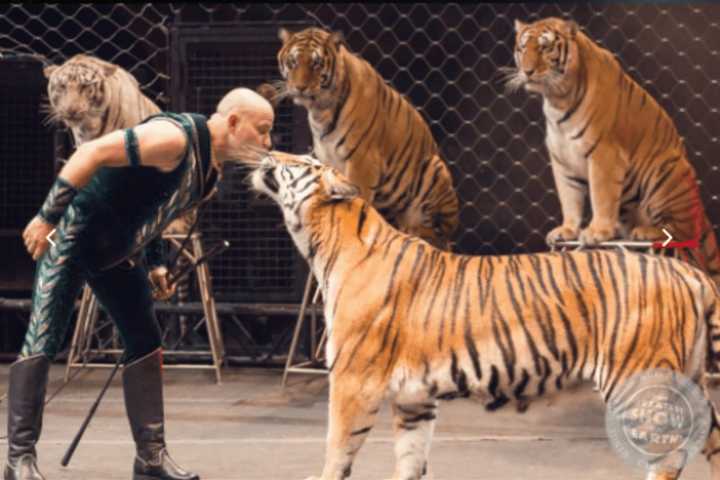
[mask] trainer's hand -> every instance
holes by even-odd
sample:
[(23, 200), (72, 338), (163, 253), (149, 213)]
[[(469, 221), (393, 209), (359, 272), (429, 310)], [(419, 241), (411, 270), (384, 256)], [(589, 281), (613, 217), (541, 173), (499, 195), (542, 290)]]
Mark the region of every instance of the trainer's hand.
[(47, 239), (48, 235), (56, 228), (54, 226), (48, 223), (40, 217), (36, 216), (27, 225), (23, 233), (23, 237), (24, 243), (29, 254), (32, 256), (33, 260), (37, 260), (42, 256), (49, 246), (49, 243)]
[(165, 301), (174, 295), (177, 284), (172, 284), (170, 287), (169, 277), (169, 272), (167, 268), (163, 266), (159, 266), (150, 271), (149, 278), (153, 291), (153, 299), (158, 300)]

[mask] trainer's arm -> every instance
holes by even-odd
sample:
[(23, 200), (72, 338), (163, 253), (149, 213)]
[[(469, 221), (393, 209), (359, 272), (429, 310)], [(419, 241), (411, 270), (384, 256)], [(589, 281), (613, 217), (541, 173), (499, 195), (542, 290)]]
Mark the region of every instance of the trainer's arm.
[[(59, 176), (77, 189), (84, 187), (100, 167), (115, 167), (146, 166), (155, 167), (163, 171), (172, 171), (179, 163), (187, 146), (186, 137), (179, 128), (165, 121), (153, 121), (133, 128), (137, 152), (136, 157), (130, 153), (133, 149), (132, 135), (128, 137), (126, 130), (118, 130), (99, 138), (81, 145), (62, 169)], [(129, 137), (130, 142), (125, 142)]]
[(179, 164), (187, 147), (187, 141), (183, 131), (168, 122), (157, 121), (139, 125), (129, 131), (119, 130), (81, 145), (70, 158), (59, 174), (38, 214), (30, 221), (23, 233), (24, 242), (29, 253), (36, 260), (45, 252), (48, 246), (47, 236), (62, 217), (65, 210), (79, 190), (87, 184), (98, 169), (102, 167), (125, 167), (144, 166), (155, 167), (162, 171), (171, 171)]

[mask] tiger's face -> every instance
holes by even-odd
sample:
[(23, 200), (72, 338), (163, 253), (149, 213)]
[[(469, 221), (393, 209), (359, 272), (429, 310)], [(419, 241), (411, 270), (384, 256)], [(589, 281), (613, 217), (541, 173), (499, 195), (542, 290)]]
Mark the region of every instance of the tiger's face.
[(338, 59), (343, 40), (341, 34), (336, 32), (331, 33), (317, 28), (309, 28), (293, 34), (284, 29), (280, 29), (278, 37), (282, 40), (283, 45), (278, 53), (278, 62), (281, 75), (285, 81), (287, 92), (293, 99), (294, 103), (308, 108), (321, 106), (333, 97), (332, 89), (338, 67)]
[(108, 107), (109, 98), (106, 86), (106, 79), (115, 72), (116, 67), (112, 64), (96, 63), (90, 58), (83, 56), (76, 56), (59, 66), (50, 66), (45, 68), (44, 72), (48, 80), (48, 94), (52, 116), (71, 128), (80, 130), (86, 133), (94, 133), (101, 128), (103, 115)]
[(514, 54), (515, 63), (517, 70), (511, 82), (524, 86), (526, 90), (546, 94), (559, 93), (560, 84), (565, 77), (577, 70), (578, 60), (578, 47), (575, 39), (578, 29), (577, 23), (571, 21), (567, 21), (557, 18), (547, 18), (527, 25), (519, 20), (515, 21), (516, 38)]
[(261, 160), (248, 162), (255, 167), (250, 177), (253, 189), (270, 197), (282, 210), (286, 225), (300, 251), (307, 256), (309, 237), (306, 227), (309, 222), (309, 211), (318, 205), (339, 202), (352, 199), (359, 195), (359, 189), (333, 168), (322, 164), (319, 160), (307, 155), (295, 155), (274, 151), (263, 156)]

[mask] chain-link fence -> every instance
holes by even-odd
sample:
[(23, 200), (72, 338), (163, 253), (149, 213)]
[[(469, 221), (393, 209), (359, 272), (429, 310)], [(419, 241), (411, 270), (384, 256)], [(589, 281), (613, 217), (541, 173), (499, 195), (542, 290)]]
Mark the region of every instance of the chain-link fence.
[[(164, 106), (178, 105), (176, 96), (191, 93), (169, 90), (178, 37), (170, 33), (179, 26), (195, 26), (200, 29), (229, 28), (240, 32), (257, 25), (273, 31), (281, 26), (314, 25), (343, 32), (350, 49), (369, 61), (391, 85), (409, 98), (426, 119), (451, 168), (461, 202), (461, 227), (456, 238), (458, 251), (477, 254), (520, 252), (545, 250), (544, 235), (562, 220), (544, 142), (544, 123), (540, 101), (522, 92), (506, 95), (497, 69), (513, 64), (514, 20), (531, 21), (551, 15), (574, 19), (589, 36), (615, 54), (628, 72), (667, 110), (686, 142), (689, 155), (701, 181), (704, 204), (716, 227), (720, 221), (718, 115), (720, 60), (717, 40), (720, 36), (720, 4), (620, 5), (582, 3), (578, 5), (492, 4), (471, 5), (435, 4), (151, 4), (16, 5), (0, 7), (0, 51), (40, 53), (57, 62), (79, 52), (89, 52), (125, 67), (137, 76), (146, 91)], [(241, 77), (243, 65), (240, 51), (236, 70)], [(265, 62), (274, 62), (274, 50)], [(278, 222), (272, 227), (283, 232)]]

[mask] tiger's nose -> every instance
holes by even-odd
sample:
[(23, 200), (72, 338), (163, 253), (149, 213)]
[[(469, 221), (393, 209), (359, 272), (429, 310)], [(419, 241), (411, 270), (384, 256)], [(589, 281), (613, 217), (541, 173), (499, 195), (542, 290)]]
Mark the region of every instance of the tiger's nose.
[(529, 69), (524, 69), (524, 72), (527, 77), (529, 77), (535, 72), (535, 68), (531, 68)]

